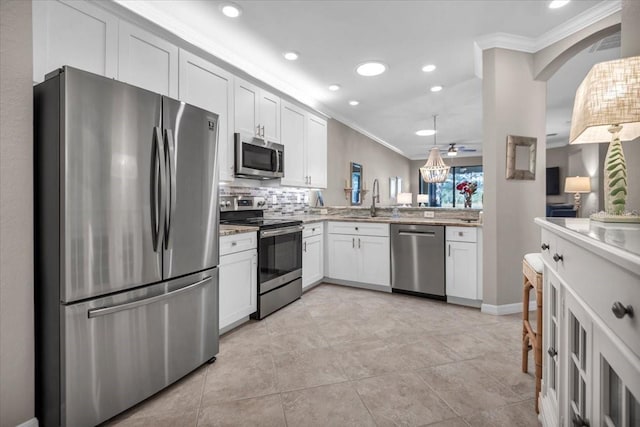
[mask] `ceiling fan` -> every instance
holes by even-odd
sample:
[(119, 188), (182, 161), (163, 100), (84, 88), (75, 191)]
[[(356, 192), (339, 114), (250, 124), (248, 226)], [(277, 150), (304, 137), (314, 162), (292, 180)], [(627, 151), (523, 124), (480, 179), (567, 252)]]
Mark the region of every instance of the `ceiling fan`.
[(440, 151), (447, 154), (448, 157), (457, 156), (458, 153), (475, 152), (477, 151), (477, 149), (469, 147), (462, 145), (457, 146), (457, 143), (450, 143), (448, 148), (441, 148)]

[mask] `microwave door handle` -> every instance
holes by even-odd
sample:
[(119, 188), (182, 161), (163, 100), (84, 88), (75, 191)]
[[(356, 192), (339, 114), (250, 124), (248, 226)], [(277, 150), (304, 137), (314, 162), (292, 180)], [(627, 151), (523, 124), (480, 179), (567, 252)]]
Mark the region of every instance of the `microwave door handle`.
[(275, 171), (276, 173), (280, 171), (280, 154), (281, 152), (277, 150), (275, 150), (276, 163), (276, 167)]
[(151, 192), (151, 205), (152, 233), (153, 247), (154, 251), (158, 251), (164, 236), (165, 208), (166, 201), (164, 188), (165, 186), (165, 174), (164, 151), (160, 127), (154, 126), (152, 175)]
[(166, 224), (165, 249), (168, 249), (171, 241), (172, 233), (173, 220), (175, 216), (176, 202), (176, 174), (175, 151), (175, 144), (173, 134), (171, 129), (166, 129), (165, 132), (165, 140), (164, 140), (166, 152), (167, 175), (169, 180), (167, 213), (166, 220)]

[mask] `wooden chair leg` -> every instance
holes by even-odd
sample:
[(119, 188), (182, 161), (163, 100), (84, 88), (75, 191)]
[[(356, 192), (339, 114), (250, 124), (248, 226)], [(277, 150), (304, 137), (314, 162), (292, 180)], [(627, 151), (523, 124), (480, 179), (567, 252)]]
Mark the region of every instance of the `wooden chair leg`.
[(529, 321), (528, 304), (524, 302), (529, 300), (530, 290), (531, 288), (528, 279), (524, 276), (523, 285), (523, 306), (522, 317), (523, 321), (522, 328), (522, 372), (528, 372), (528, 362), (529, 340), (527, 329), (525, 325)]
[(522, 372), (527, 374), (528, 370), (528, 361), (529, 341), (529, 337), (525, 330), (523, 334), (522, 345)]

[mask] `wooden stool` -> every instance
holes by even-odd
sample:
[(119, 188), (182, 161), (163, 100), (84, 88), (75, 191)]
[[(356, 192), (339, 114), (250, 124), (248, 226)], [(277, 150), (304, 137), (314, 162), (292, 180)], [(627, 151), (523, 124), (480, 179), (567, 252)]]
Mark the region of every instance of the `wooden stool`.
[[(542, 366), (542, 304), (543, 280), (542, 282), (543, 263), (542, 258), (540, 253), (531, 253), (525, 255), (523, 261), (523, 324), (522, 347), (522, 372), (528, 372), (528, 351), (532, 348), (534, 352), (536, 389), (535, 396), (535, 410), (539, 414), (538, 402), (538, 398), (541, 388)], [(534, 331), (529, 320), (529, 307), (530, 291), (533, 287), (536, 291), (537, 317), (536, 329)]]

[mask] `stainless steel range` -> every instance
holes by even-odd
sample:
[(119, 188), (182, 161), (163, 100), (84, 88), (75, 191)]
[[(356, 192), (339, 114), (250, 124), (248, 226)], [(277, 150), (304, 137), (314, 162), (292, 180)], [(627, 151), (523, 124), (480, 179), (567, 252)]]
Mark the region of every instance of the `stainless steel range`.
[(220, 222), (224, 224), (250, 225), (259, 227), (258, 260), (258, 303), (257, 312), (251, 317), (261, 319), (300, 298), (302, 291), (302, 222), (296, 220), (264, 218), (265, 199), (249, 196), (221, 196), (220, 207), (221, 211)]

